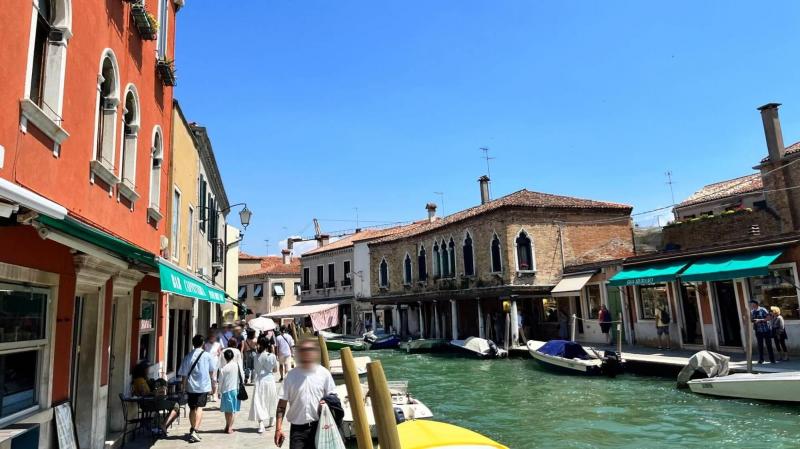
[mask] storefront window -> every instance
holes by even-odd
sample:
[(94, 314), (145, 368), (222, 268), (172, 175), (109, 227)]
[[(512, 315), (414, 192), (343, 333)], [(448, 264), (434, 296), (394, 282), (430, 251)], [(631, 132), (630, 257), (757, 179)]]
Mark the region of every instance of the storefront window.
[(43, 352), (46, 347), (46, 315), (48, 300), (48, 292), (44, 289), (28, 287), (14, 284), (0, 284), (0, 387), (0, 417), (5, 417), (34, 406), (38, 403), (37, 379)]
[(147, 361), (151, 363), (155, 363), (155, 334), (156, 312), (156, 302), (148, 300), (143, 300), (141, 305), (139, 341), (139, 361)]
[(778, 306), (781, 310), (781, 315), (786, 319), (800, 319), (800, 315), (797, 289), (795, 285), (794, 269), (791, 267), (771, 269), (769, 276), (750, 278), (750, 292), (751, 298), (759, 301), (763, 307), (769, 309), (773, 306)]
[(601, 306), (600, 287), (599, 285), (587, 285), (585, 289), (586, 296), (587, 306), (589, 313), (589, 318), (594, 319), (598, 318), (599, 312)]
[(639, 287), (639, 302), (638, 306), (639, 312), (639, 318), (645, 320), (651, 320), (655, 319), (655, 309), (660, 305), (667, 304), (667, 292), (665, 284), (657, 284), (655, 285)]

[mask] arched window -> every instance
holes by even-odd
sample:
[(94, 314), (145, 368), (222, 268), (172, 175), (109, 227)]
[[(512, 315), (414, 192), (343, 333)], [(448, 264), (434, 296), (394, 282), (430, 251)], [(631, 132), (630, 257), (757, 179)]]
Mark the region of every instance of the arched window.
[(426, 257), (426, 251), (424, 246), (421, 246), (419, 251), (418, 260), (418, 279), (421, 281), (426, 281), (428, 276), (427, 272)]
[(136, 187), (136, 167), (138, 134), (140, 119), (139, 101), (135, 86), (129, 85), (126, 90), (123, 114), (123, 129), (120, 162), (120, 173), (121, 183), (119, 187), (120, 193), (131, 201), (135, 201), (138, 197), (135, 191)]
[(115, 56), (111, 50), (107, 50), (103, 55), (100, 74), (98, 78), (98, 97), (96, 105), (96, 122), (95, 159), (92, 165), (92, 174), (99, 177), (111, 186), (116, 185), (119, 181), (114, 172), (115, 168), (115, 138), (118, 106), (119, 100), (119, 83), (118, 70)]
[(441, 256), (438, 242), (435, 242), (433, 248), (433, 258), (434, 278), (438, 278), (442, 276), (441, 263)]
[(450, 277), (454, 277), (456, 273), (456, 269), (455, 244), (453, 238), (450, 238), (448, 245), (449, 268), (448, 270)]
[(492, 272), (498, 273), (502, 271), (502, 265), (501, 254), (500, 241), (497, 235), (498, 234), (494, 234), (492, 239), (491, 246), (491, 262)]
[(446, 242), (442, 239), (441, 246), (441, 264), (442, 276), (443, 278), (450, 277), (451, 273), (450, 272), (450, 261), (449, 254)]
[(58, 147), (68, 135), (61, 126), (62, 122), (63, 86), (63, 76), (66, 59), (67, 43), (71, 36), (71, 7), (70, 0), (34, 0), (31, 21), (32, 25), (29, 43), (30, 47), (25, 88), (25, 98), (21, 104), (22, 113), (25, 119), (33, 123), (37, 128), (54, 141), (54, 152), (58, 155)]
[(462, 250), (463, 256), (463, 262), (464, 272), (465, 276), (472, 276), (475, 274), (474, 265), (473, 249), (473, 245), (471, 237), (469, 233), (467, 233), (464, 242)]
[(525, 231), (520, 231), (515, 241), (517, 257), (517, 269), (521, 271), (535, 271), (535, 264), (533, 258), (533, 251), (531, 239), (530, 239)]
[(384, 257), (381, 262), (379, 268), (379, 283), (380, 287), (388, 287), (389, 284), (388, 264)]
[(410, 255), (407, 253), (405, 257), (404, 264), (404, 282), (406, 285), (410, 285), (412, 281), (412, 261)]
[(163, 139), (160, 127), (156, 126), (153, 132), (153, 144), (151, 149), (150, 172), (149, 201), (149, 211), (150, 215), (155, 221), (159, 221), (161, 217), (160, 206), (160, 200), (161, 194), (160, 190), (163, 159)]

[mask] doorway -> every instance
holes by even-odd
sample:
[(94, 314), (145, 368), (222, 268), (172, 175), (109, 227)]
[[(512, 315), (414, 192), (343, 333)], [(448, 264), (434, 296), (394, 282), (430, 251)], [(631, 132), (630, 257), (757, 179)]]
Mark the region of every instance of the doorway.
[(77, 400), (77, 396), (80, 374), (80, 365), (79, 361), (81, 345), (82, 331), (82, 322), (84, 297), (78, 295), (75, 299), (74, 307), (72, 333), (72, 349), (70, 375), (70, 392), (72, 411), (74, 417), (76, 414)]
[(717, 281), (713, 283), (716, 299), (716, 312), (718, 328), (718, 335), (721, 346), (735, 347), (742, 348), (741, 327), (736, 299), (735, 288), (733, 281), (728, 281)]
[(681, 335), (684, 344), (693, 345), (703, 345), (702, 324), (700, 319), (699, 310), (698, 297), (696, 287), (690, 284), (681, 283), (680, 288), (680, 301), (681, 311), (683, 319), (681, 325)]
[[(612, 318), (612, 321), (620, 321), (621, 319), (623, 310), (622, 305), (621, 293), (618, 287), (609, 287), (607, 289), (607, 306)], [(624, 328), (620, 336), (620, 333), (617, 329), (617, 323), (612, 325), (612, 341), (615, 342), (620, 338), (625, 338)]]

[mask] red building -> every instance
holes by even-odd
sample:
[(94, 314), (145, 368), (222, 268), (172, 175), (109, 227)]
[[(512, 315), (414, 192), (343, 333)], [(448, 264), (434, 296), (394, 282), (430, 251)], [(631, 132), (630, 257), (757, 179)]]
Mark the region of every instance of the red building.
[(155, 363), (151, 374), (158, 375), (163, 358), (164, 300), (159, 287), (157, 257), (168, 243), (168, 164), (161, 163), (169, 157), (174, 77), (172, 67), (175, 14), (183, 0), (113, 1), (91, 0), (6, 0), (0, 22), (0, 114), (0, 385), (0, 428), (14, 427), (14, 447), (50, 447), (55, 440), (52, 407), (70, 400), (81, 448), (100, 448), (123, 429), (120, 394), (128, 390), (131, 366), (142, 359)]

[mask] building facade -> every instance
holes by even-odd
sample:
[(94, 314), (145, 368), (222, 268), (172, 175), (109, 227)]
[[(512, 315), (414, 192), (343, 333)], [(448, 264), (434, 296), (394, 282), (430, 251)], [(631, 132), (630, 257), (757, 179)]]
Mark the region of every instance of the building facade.
[(292, 256), (288, 250), (283, 250), (282, 256), (253, 256), (243, 253), (239, 253), (238, 300), (245, 305), (248, 312), (245, 318), (250, 319), (282, 310), (294, 306), (299, 302), (301, 286), (301, 274), (300, 259)]

